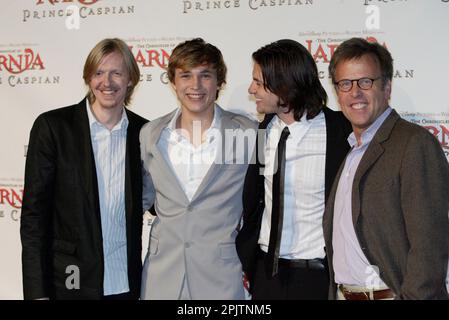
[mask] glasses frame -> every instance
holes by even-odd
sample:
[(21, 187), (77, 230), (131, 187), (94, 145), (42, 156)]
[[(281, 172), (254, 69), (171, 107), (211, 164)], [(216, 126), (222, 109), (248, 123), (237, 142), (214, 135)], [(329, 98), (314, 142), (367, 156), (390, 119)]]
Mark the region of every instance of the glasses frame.
[[(357, 86), (362, 90), (367, 90), (371, 89), (375, 81), (381, 79), (381, 77), (373, 78), (365, 77), (361, 77), (363, 78), (355, 79), (343, 79), (334, 83), (334, 84), (338, 89), (339, 91), (344, 92), (348, 92), (352, 90), (354, 81), (355, 82), (357, 82)], [(351, 83), (351, 85), (348, 90), (342, 90), (342, 87), (341, 89), (340, 84), (344, 81), (350, 81)], [(371, 82), (371, 83), (370, 87), (366, 88), (362, 88), (360, 84), (361, 79), (362, 80), (370, 80)]]

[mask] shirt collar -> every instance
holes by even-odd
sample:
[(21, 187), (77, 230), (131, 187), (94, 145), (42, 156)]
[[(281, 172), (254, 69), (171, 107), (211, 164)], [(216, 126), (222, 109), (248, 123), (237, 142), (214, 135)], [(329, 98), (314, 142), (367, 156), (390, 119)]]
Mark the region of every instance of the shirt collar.
[[(89, 123), (89, 128), (90, 126), (91, 130), (96, 127), (106, 128), (104, 126), (104, 125), (99, 122), (94, 115), (91, 109), (91, 106), (87, 98), (86, 100), (86, 105)], [(128, 123), (129, 121), (126, 113), (125, 108), (123, 108), (121, 118), (119, 122), (115, 125), (111, 131), (119, 130), (123, 130), (127, 129)]]
[(385, 120), (390, 114), (392, 112), (392, 108), (388, 107), (367, 129), (363, 132), (362, 133), (361, 138), (362, 144), (359, 146), (357, 146), (357, 140), (354, 133), (353, 131), (348, 137), (347, 140), (351, 147), (361, 147), (370, 143), (378, 130), (381, 126)]
[[(205, 136), (205, 140), (210, 143), (214, 139), (216, 131), (220, 130), (222, 114), (222, 112), (216, 103), (214, 106), (214, 113), (213, 120), (210, 127), (206, 130), (204, 134)], [(171, 138), (179, 142), (180, 139), (185, 138), (181, 134), (177, 132), (176, 123), (182, 112), (181, 108), (178, 108), (175, 113), (173, 117), (166, 128), (171, 134)]]
[(285, 124), (276, 114), (270, 122), (267, 128), (269, 130), (272, 128), (274, 128), (280, 132), (287, 126), (290, 132), (290, 136), (293, 137), (303, 136), (305, 131), (307, 131), (314, 122), (319, 121), (320, 117), (321, 118), (325, 116), (322, 110), (318, 115), (311, 119), (307, 119), (307, 114), (305, 111), (304, 113), (299, 121), (295, 121), (289, 125)]

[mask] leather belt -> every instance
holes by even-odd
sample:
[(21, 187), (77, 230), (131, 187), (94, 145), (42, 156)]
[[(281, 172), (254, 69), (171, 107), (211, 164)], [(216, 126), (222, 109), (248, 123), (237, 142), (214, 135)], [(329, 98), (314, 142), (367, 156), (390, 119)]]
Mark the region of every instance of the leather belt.
[[(285, 268), (300, 268), (312, 270), (326, 270), (326, 263), (327, 263), (326, 259), (318, 259), (320, 258), (312, 259), (289, 259), (279, 258), (278, 261), (278, 265)], [(259, 256), (263, 259), (267, 258), (267, 253), (261, 250), (259, 250)]]
[(389, 299), (394, 298), (395, 295), (391, 289), (376, 290), (372, 291), (368, 291), (358, 292), (350, 291), (342, 285), (337, 286), (342, 293), (346, 300), (378, 300)]

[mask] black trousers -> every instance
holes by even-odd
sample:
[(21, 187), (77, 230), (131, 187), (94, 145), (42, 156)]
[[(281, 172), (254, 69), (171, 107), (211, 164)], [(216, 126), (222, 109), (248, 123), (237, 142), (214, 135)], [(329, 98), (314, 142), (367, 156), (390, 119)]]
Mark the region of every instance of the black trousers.
[(278, 273), (272, 277), (266, 273), (265, 262), (266, 254), (261, 251), (258, 258), (254, 280), (252, 296), (252, 300), (327, 300), (329, 288), (329, 277), (326, 258), (322, 261), (323, 267), (319, 269), (316, 262), (310, 264), (305, 260), (296, 266), (294, 266), (284, 259), (280, 259), (279, 264)]

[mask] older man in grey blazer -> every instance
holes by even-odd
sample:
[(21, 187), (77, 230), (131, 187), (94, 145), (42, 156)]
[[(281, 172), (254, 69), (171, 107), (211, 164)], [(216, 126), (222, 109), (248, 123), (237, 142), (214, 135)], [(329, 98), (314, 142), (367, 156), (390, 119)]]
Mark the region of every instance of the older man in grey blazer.
[(226, 111), (214, 104), (221, 86), (225, 83), (226, 69), (221, 53), (217, 48), (201, 39), (194, 39), (180, 44), (174, 50), (169, 60), (168, 75), (182, 107), (142, 127), (140, 137), (143, 165), (145, 170), (144, 185), (144, 208), (148, 209), (153, 203), (157, 215), (152, 226), (148, 251), (144, 265), (141, 299), (245, 299), (241, 266), (235, 247), (235, 240), (242, 211), (242, 192), (244, 178), (254, 142), (256, 123), (243, 116)]
[(391, 55), (382, 45), (355, 38), (342, 43), (333, 55), (329, 68), (343, 113), (352, 124), (353, 132), (348, 139), (352, 148), (341, 167), (330, 195), (324, 219), (324, 231), (331, 278), (330, 297), (345, 300), (416, 299), (448, 299), (445, 283), (448, 258), (449, 230), (448, 216), (449, 204), (449, 167), (438, 141), (425, 129), (402, 119), (389, 105), (393, 67)]

